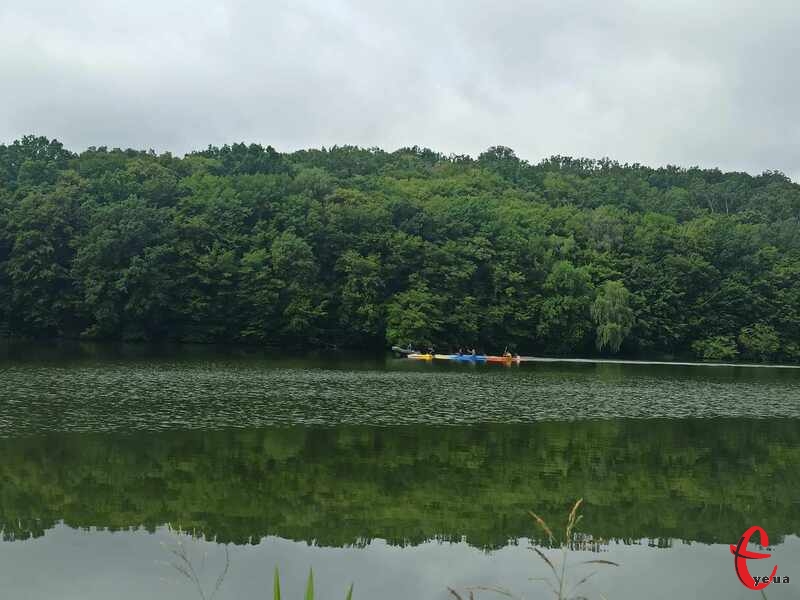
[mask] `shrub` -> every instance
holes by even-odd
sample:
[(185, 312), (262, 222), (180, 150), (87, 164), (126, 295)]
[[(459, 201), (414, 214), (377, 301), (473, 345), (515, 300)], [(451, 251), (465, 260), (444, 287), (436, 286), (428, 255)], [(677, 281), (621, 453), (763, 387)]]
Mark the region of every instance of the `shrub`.
[(739, 353), (735, 339), (731, 336), (715, 336), (696, 341), (692, 343), (691, 347), (697, 356), (703, 359), (719, 360), (724, 359), (736, 359)]

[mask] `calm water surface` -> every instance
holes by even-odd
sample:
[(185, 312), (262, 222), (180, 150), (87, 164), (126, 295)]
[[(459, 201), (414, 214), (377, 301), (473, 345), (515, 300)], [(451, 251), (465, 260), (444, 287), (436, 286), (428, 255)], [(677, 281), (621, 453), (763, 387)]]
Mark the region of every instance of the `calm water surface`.
[[(289, 596), (299, 595), (309, 566), (314, 568), (322, 599), (343, 597), (349, 581), (355, 581), (355, 598), (447, 598), (447, 586), (500, 585), (528, 598), (546, 598), (546, 588), (528, 579), (548, 574), (528, 546), (544, 544), (526, 511), (533, 509), (554, 525), (563, 520), (573, 499), (584, 497), (583, 544), (574, 550), (573, 562), (600, 557), (622, 565), (601, 570), (582, 591), (591, 598), (753, 598), (736, 580), (729, 548), (749, 525), (759, 524), (769, 532), (774, 562), (793, 583), (769, 588), (769, 598), (800, 598), (800, 370), (596, 364), (526, 364), (518, 367), (422, 364), (388, 358), (275, 357), (252, 351), (211, 348), (0, 344), (0, 588), (3, 598), (200, 598), (196, 590), (169, 566), (173, 549), (185, 552), (210, 590), (228, 555), (231, 564), (217, 598), (265, 598), (272, 568), (280, 566)], [(576, 565), (573, 580), (591, 572)]]

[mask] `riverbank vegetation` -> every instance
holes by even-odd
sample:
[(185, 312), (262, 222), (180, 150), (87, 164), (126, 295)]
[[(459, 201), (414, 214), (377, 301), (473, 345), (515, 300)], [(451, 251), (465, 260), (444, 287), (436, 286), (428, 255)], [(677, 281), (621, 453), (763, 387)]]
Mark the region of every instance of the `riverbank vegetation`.
[(392, 152), (346, 147), (283, 153), (254, 144), (213, 147), (179, 158), (166, 154), (94, 147), (76, 154), (51, 139), (28, 137), (0, 147), (0, 331), (19, 336), (143, 340), (170, 340), (379, 348), (388, 343), (434, 344), (441, 347), (473, 346), (496, 351), (506, 346), (527, 353), (574, 354), (608, 353), (677, 355), (690, 353), (708, 359), (800, 360), (800, 187), (780, 173), (747, 174), (555, 157), (530, 165), (502, 146), (491, 148), (478, 157), (448, 156), (415, 147)]

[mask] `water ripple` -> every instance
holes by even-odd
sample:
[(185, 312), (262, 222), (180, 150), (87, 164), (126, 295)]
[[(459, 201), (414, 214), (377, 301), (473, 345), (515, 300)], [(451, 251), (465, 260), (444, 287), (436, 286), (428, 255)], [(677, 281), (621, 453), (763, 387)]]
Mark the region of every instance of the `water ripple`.
[(354, 424), (377, 425), (420, 424), (522, 423), (535, 421), (625, 418), (697, 418), (738, 417), (757, 418), (800, 417), (800, 377), (793, 373), (745, 375), (735, 368), (722, 373), (665, 367), (651, 368), (624, 365), (564, 366), (545, 365), (517, 368), (427, 368), (423, 365), (382, 369), (306, 367), (203, 362), (139, 361), (62, 366), (49, 364), (6, 364), (0, 371), (0, 436), (11, 436), (46, 431), (92, 431), (202, 429), (298, 424), (321, 425)]

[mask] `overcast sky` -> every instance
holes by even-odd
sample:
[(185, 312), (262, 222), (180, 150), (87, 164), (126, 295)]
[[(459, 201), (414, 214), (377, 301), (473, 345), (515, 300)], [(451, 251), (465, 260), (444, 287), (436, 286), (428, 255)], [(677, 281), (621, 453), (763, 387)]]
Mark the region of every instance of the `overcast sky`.
[(542, 2), (401, 0), (275, 2), (270, 0), (0, 0), (0, 141), (8, 142), (29, 132), (58, 138), (75, 151), (93, 145), (147, 148), (178, 153), (233, 141), (268, 143), (283, 151), (343, 143), (392, 149), (415, 144), (442, 151), (476, 155), (491, 145), (508, 145), (532, 163), (552, 154), (611, 158), (654, 165), (696, 165), (754, 172), (777, 168), (800, 180), (800, 11), (796, 2), (722, 0), (715, 2), (674, 0), (614, 2), (551, 0)]

